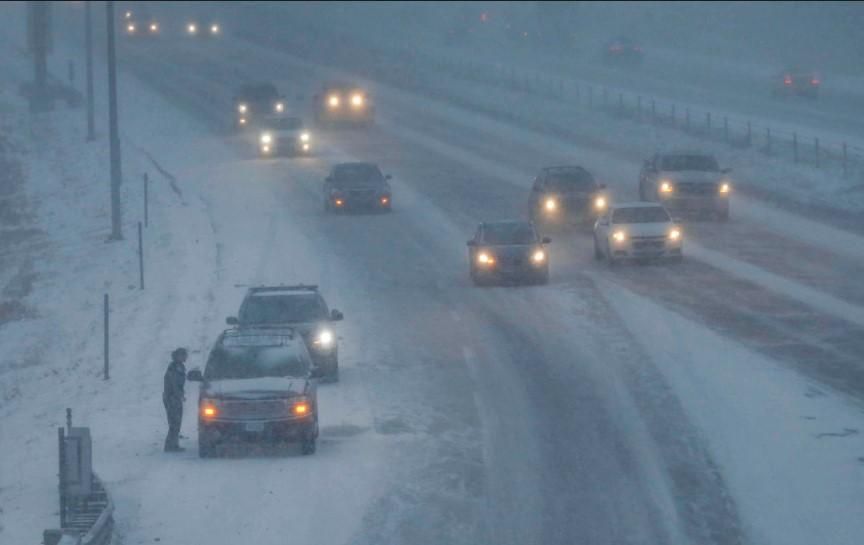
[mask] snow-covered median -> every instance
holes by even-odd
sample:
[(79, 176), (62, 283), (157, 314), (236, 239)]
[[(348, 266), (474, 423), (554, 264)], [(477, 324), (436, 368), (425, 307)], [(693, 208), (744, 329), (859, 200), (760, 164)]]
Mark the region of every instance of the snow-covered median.
[(861, 434), (862, 407), (812, 384), (774, 362), (638, 296), (598, 279), (601, 290), (677, 393), (693, 422), (701, 429), (729, 485), (753, 542), (767, 545), (858, 544), (864, 534), (864, 438)]

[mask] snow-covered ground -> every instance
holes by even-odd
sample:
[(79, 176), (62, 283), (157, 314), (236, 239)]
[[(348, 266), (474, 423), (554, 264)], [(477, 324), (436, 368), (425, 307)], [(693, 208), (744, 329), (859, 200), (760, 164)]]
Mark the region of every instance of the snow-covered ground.
[[(283, 543), (287, 538), (316, 543), (656, 543), (853, 544), (864, 534), (859, 515), (864, 504), (861, 419), (864, 294), (857, 280), (864, 271), (861, 238), (737, 195), (730, 225), (686, 225), (687, 236), (698, 250), (680, 267), (645, 266), (609, 272), (591, 259), (590, 234), (554, 233), (550, 287), (473, 289), (466, 278), (464, 243), (478, 220), (523, 215), (530, 177), (541, 165), (574, 161), (588, 165), (622, 198), (631, 198), (640, 154), (593, 142), (590, 136), (621, 130), (607, 119), (575, 141), (504, 122), (460, 104), (372, 81), (380, 114), (378, 126), (366, 131), (313, 131), (319, 155), (303, 159), (256, 160), (246, 142), (224, 132), (229, 97), (240, 79), (272, 78), (290, 96), (338, 73), (292, 57), (284, 50), (227, 38), (222, 43), (122, 43), (121, 111), (124, 151), (126, 241), (108, 244), (106, 141), (85, 145), (82, 112), (60, 110), (29, 123), (12, 84), (26, 73), (24, 59), (7, 58), (0, 107), (16, 131), (17, 160), (26, 166), (26, 196), (41, 234), (11, 252), (12, 260), (33, 263), (33, 292), (22, 299), (35, 317), (0, 325), (0, 444), (25, 444), (0, 455), (0, 542), (34, 542), (42, 528), (56, 526), (55, 431), (67, 406), (94, 432), (97, 468), (117, 500), (118, 542)], [(237, 283), (318, 282), (331, 305), (344, 311), (341, 382), (321, 387), (322, 446), (314, 457), (266, 451), (206, 461), (196, 458), (193, 407), (187, 406), (185, 454), (162, 454), (161, 376), (170, 350), (180, 344), (192, 348), (191, 366), (197, 366), (243, 294)], [(375, 160), (393, 177), (395, 211), (389, 215), (327, 217), (321, 211), (320, 182), (331, 163), (343, 160)], [(144, 171), (152, 177), (151, 225), (146, 232), (147, 290), (138, 291), (133, 229), (141, 210), (139, 180)], [(112, 379), (101, 381), (101, 295), (112, 295)], [(483, 85), (454, 81), (440, 87), (452, 94), (489, 92)]]

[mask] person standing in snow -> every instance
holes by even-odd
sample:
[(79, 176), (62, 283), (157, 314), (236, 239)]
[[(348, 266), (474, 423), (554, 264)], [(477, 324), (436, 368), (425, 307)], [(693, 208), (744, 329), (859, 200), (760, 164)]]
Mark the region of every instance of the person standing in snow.
[(178, 348), (171, 353), (172, 360), (167, 369), (164, 376), (163, 402), (166, 411), (169, 428), (164, 447), (165, 452), (177, 452), (185, 450), (179, 446), (179, 436), (183, 413), (183, 404), (185, 400), (185, 393), (184, 389), (186, 377), (186, 369), (184, 364), (188, 357), (188, 351), (184, 348)]

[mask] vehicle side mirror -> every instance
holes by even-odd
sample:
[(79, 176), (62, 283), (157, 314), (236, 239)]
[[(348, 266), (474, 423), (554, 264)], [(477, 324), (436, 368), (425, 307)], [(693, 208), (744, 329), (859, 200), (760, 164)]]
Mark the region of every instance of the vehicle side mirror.
[(607, 184), (603, 183), (600, 183), (598, 186), (599, 189), (603, 190), (607, 189)]
[(466, 244), (467, 244), (468, 247), (472, 247), (476, 246), (476, 241), (472, 239), (473, 240), (468, 240)]
[(231, 316), (231, 317), (226, 318), (226, 324), (228, 325), (235, 326), (239, 325), (239, 321), (237, 317), (235, 317)]
[(203, 377), (202, 372), (198, 369), (194, 369), (187, 372), (187, 376), (186, 377), (188, 381), (193, 382), (203, 382)]
[(541, 241), (542, 241), (543, 244), (550, 244), (551, 242), (551, 238), (549, 237), (543, 237)]
[(733, 169), (731, 168), (723, 168), (725, 169), (721, 169), (721, 173), (727, 174), (728, 173), (732, 172)]
[(331, 321), (339, 321), (343, 320), (344, 316), (341, 312), (335, 309), (331, 310)]
[(393, 177), (389, 174), (388, 174), (384, 176), (385, 180), (391, 180), (392, 178)]

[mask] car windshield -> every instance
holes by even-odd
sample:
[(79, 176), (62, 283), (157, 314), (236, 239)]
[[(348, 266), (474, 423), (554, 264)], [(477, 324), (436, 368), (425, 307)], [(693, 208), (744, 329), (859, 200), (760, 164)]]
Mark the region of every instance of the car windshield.
[(213, 349), (205, 368), (204, 376), (208, 380), (243, 379), (269, 377), (306, 377), (309, 372), (309, 361), (294, 350), (280, 345), (277, 340), (272, 338), (275, 343), (271, 346), (264, 345), (248, 346), (218, 346)]
[(713, 156), (692, 154), (694, 155), (671, 155), (663, 156), (661, 163), (661, 170), (666, 171), (719, 171), (719, 166), (716, 160)]
[(497, 223), (493, 224), (486, 224), (484, 231), (484, 242), (490, 244), (500, 244), (504, 245), (509, 244), (531, 244), (537, 242), (537, 236), (535, 231), (531, 225), (527, 223)]
[(275, 87), (275, 86), (267, 84), (268, 85), (249, 86), (244, 88), (240, 91), (239, 96), (242, 100), (246, 100), (258, 102), (274, 100), (278, 97), (278, 92)]
[(358, 163), (356, 164), (346, 164), (340, 165), (334, 168), (332, 178), (334, 182), (340, 185), (349, 185), (355, 183), (360, 183), (360, 184), (372, 182), (383, 181), (384, 177), (377, 165)]
[(562, 173), (556, 173), (548, 175), (546, 182), (547, 189), (558, 192), (568, 193), (569, 192), (581, 192), (590, 191), (595, 188), (595, 183), (591, 174), (586, 171), (581, 171), (575, 170)]
[(239, 320), (243, 324), (251, 325), (262, 324), (299, 323), (320, 321), (328, 318), (327, 308), (320, 296), (314, 293), (262, 295), (249, 297), (242, 307)]
[(302, 119), (295, 117), (276, 117), (268, 121), (268, 124), (275, 130), (297, 130), (303, 128), (303, 123)]
[(617, 224), (658, 223), (663, 223), (671, 221), (669, 214), (664, 208), (657, 206), (649, 206), (645, 207), (621, 208), (614, 211), (612, 219), (612, 223)]

